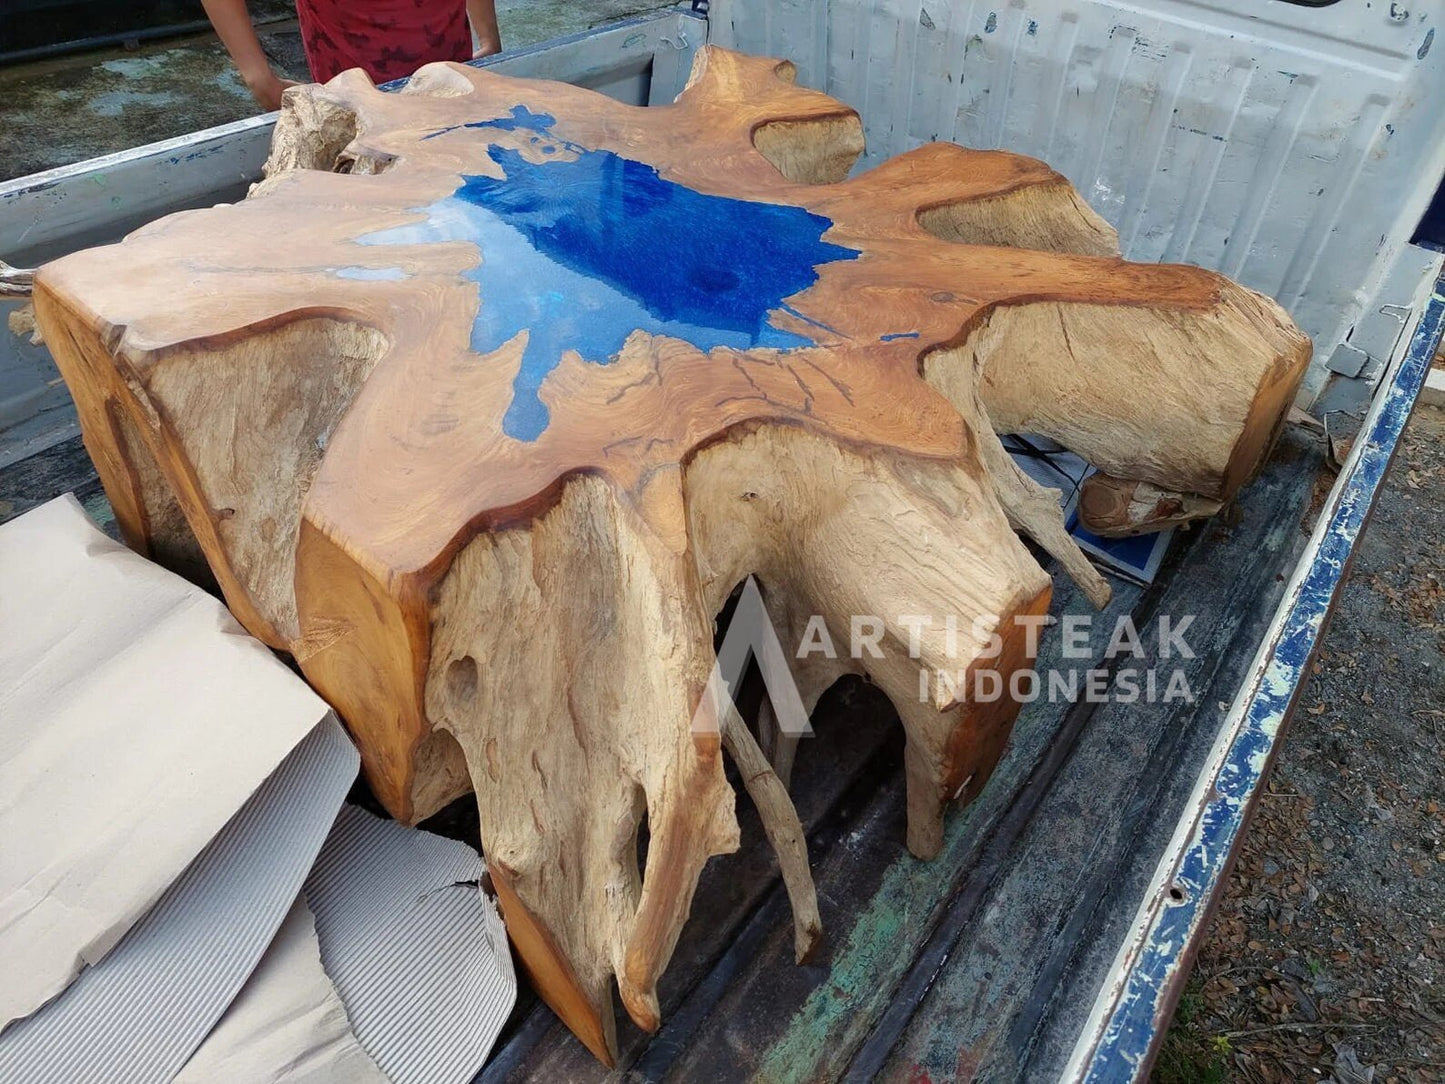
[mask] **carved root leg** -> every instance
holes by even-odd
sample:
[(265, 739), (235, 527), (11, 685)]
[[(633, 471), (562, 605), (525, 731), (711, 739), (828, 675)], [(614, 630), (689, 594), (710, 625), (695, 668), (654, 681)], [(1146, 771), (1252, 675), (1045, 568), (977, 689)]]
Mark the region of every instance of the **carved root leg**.
[(765, 698), (759, 708), (757, 721), (760, 747), (771, 768), (786, 790), (790, 788), (792, 771), (800, 738), (783, 731), (769, 700)]
[[(1026, 654), (1027, 621), (1046, 612), (1050, 593), (1047, 580), (1033, 572), (1033, 561), (1003, 550), (992, 569), (982, 550), (1014, 541), (1006, 525), (981, 510), (994, 507), (961, 471), (901, 470), (892, 485), (865, 486), (854, 480), (831, 517), (820, 520), (818, 530), (845, 538), (847, 560), (820, 560), (827, 552), (814, 538), (804, 562), (807, 595), (823, 613), (865, 615), (882, 620), (884, 635), (874, 647), (851, 640), (856, 665), (892, 699), (907, 734), (908, 847), (919, 858), (933, 857), (941, 847), (944, 809), (971, 777), (991, 771), (980, 759), (995, 755), (997, 736), (1007, 734), (1020, 706), (1008, 690), (1015, 671), (1033, 668)], [(862, 524), (891, 523), (908, 542), (886, 542), (858, 528)], [(971, 554), (966, 561), (955, 563), (943, 555), (951, 551)]]
[[(502, 871), (508, 928), (524, 930), (517, 945), (543, 996), (601, 1058), (614, 1047), (609, 980), (615, 975), (629, 1014), (644, 1029), (658, 1026), (656, 984), (686, 918), (698, 875), (706, 858), (738, 846), (732, 794), (723, 777), (716, 729), (694, 733), (691, 722), (712, 662), (711, 631), (684, 556), (636, 516), (603, 480), (581, 478), (568, 484), (557, 506), (528, 526), (481, 535), (461, 551), (441, 583), (433, 615), (434, 645), (427, 683), (427, 713), (458, 739), (476, 785), (483, 843), (491, 865)], [(645, 873), (637, 871), (637, 832), (644, 814), (651, 834)]]
[[(1019, 706), (1007, 691), (1013, 672), (1032, 667), (1025, 651), (1028, 621), (1047, 610), (1049, 583), (1014, 535), (988, 489), (962, 469), (920, 462), (868, 460), (793, 429), (765, 429), (706, 449), (692, 462), (687, 479), (690, 515), (706, 592), (717, 598), (748, 569), (756, 569), (768, 592), (769, 606), (786, 599), (781, 627), (789, 645), (799, 645), (793, 662), (808, 704), (842, 672), (866, 674), (891, 698), (908, 733), (909, 847), (922, 857), (938, 852), (944, 808), (970, 776), (978, 774), (979, 750), (1010, 726)], [(997, 695), (977, 696), (982, 671), (997, 672)], [(986, 680), (984, 694), (994, 694), (995, 682)]]
[[(958, 272), (958, 294), (981, 298), (993, 291), (983, 281), (997, 273), (1001, 303), (966, 325), (966, 348), (938, 350), (925, 358), (931, 380), (960, 405), (968, 382), (976, 386), (997, 432), (1044, 433), (1110, 472), (1111, 482), (1096, 481), (1091, 507), (1080, 514), (1100, 534), (1136, 534), (1213, 514), (1257, 468), (1273, 442), (1309, 357), (1309, 344), (1275, 302), (1203, 269), (1179, 266), (1146, 266), (1086, 257), (1118, 256), (1117, 236), (1043, 162), (933, 143), (906, 153), (843, 185), (827, 201), (840, 220), (849, 220), (853, 194), (868, 188), (871, 216), (887, 215), (898, 229), (956, 242), (955, 270), (942, 270), (938, 284)], [(953, 390), (939, 369), (971, 354), (982, 368)], [(1030, 278), (1040, 287), (1032, 297), (1018, 297), (1019, 286)], [(977, 246), (1008, 246), (1016, 254)]]
[[(843, 650), (822, 672), (835, 675), (840, 665), (869, 674), (899, 706), (908, 738), (909, 846), (922, 857), (938, 852), (944, 807), (970, 780), (989, 770), (1017, 707), (1001, 684), (1028, 664), (1014, 616), (1037, 614), (1048, 603), (1048, 582), (1016, 540), (985, 487), (955, 466), (869, 460), (791, 428), (766, 428), (705, 448), (687, 469), (685, 487), (690, 539), (707, 574), (698, 593), (681, 532), (656, 526), (681, 523), (681, 495), (654, 480), (635, 520), (601, 480), (573, 479), (554, 508), (528, 526), (481, 535), (459, 553), (437, 592), (426, 703), (429, 717), (456, 737), (476, 781), (484, 845), (505, 886), (509, 916), (519, 914), (523, 958), (554, 1008), (599, 1050), (611, 1049), (606, 982), (615, 974), (628, 1012), (643, 1027), (657, 1026), (656, 980), (676, 943), (703, 861), (736, 845), (736, 829), (716, 758), (715, 736), (690, 731), (690, 704), (702, 689), (711, 659), (708, 613), (719, 603), (734, 569), (758, 567), (772, 597), (787, 597), (793, 610), (820, 615)], [(792, 897), (800, 958), (815, 944), (819, 925), (802, 830), (784, 790), (749, 735), (725, 727), (723, 734), (761, 811)], [(635, 872), (635, 843), (641, 788), (651, 837), (645, 874)], [(968, 687), (976, 672), (997, 669), (1001, 695), (979, 697)], [(1001, 616), (1001, 657), (989, 657), (986, 628)], [(854, 615), (865, 615), (869, 642), (849, 648)], [(506, 692), (513, 707), (504, 720), (486, 708)], [(931, 615), (914, 646), (908, 624), (913, 615)], [(947, 689), (919, 681), (920, 669), (943, 674)], [(523, 656), (505, 646), (519, 637), (530, 647)]]
[[(1062, 565), (1065, 571), (1096, 607), (1102, 609), (1111, 597), (1111, 588), (1089, 561), (1067, 530), (1062, 517), (1059, 491), (1041, 486), (1026, 474), (1006, 451), (991, 425), (980, 425), (977, 429), (981, 457), (986, 465), (996, 494), (1013, 528), (1032, 538)], [(983, 415), (982, 403), (977, 403), (978, 414)]]
[[(846, 659), (830, 658), (820, 652), (811, 652), (799, 659), (798, 649), (808, 638), (811, 613), (804, 612), (793, 598), (779, 591), (765, 591), (764, 599), (770, 621), (779, 634), (794, 682), (805, 710), (810, 718), (821, 696), (843, 676), (858, 671)], [(799, 745), (802, 735), (784, 731), (769, 699), (765, 697), (760, 706), (758, 721), (760, 741), (769, 761), (785, 788), (789, 788)]]
[[(1215, 500), (1227, 500), (1257, 468), (1276, 436), (1309, 356), (1309, 343), (1286, 322), (1274, 303), (1210, 272), (1186, 266), (1144, 266), (1118, 261), (1035, 252), (1009, 252), (1008, 273), (1014, 289), (1020, 281), (1049, 282), (1050, 300), (1011, 303), (988, 310), (961, 348), (932, 351), (924, 358), (925, 376), (963, 411), (971, 410), (975, 390), (996, 431), (1047, 435), (1115, 477), (1148, 481), (1161, 488)], [(1170, 419), (1162, 431), (1156, 427), (1160, 415)]]
[(768, 838), (777, 856), (781, 873), (792, 906), (795, 935), (795, 961), (800, 964), (808, 960), (817, 946), (822, 930), (815, 889), (807, 857), (806, 835), (788, 795), (786, 785), (774, 771), (749, 731), (735, 712), (728, 712), (723, 731), (724, 746), (737, 765), (746, 788), (758, 811)]
[[(1016, 674), (1033, 668), (1033, 660), (1026, 655), (1027, 623), (1047, 614), (1050, 593), (1046, 590), (1012, 612), (998, 626), (998, 651), (961, 668), (949, 669), (958, 663), (935, 645), (922, 655), (934, 663), (927, 670), (932, 698), (890, 694), (908, 736), (905, 752), (909, 850), (918, 858), (936, 857), (943, 844), (944, 815), (951, 802), (967, 802), (980, 792), (1002, 754), (1020, 706), (1012, 691)], [(888, 673), (899, 660), (887, 660), (869, 671), (886, 691), (898, 680)]]

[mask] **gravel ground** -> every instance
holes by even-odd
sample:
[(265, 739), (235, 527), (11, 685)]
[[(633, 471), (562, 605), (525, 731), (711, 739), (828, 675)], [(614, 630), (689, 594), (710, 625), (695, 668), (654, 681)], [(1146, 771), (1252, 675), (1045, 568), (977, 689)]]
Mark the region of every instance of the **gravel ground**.
[(1445, 539), (1440, 514), (1445, 505), (1445, 412), (1421, 406), (1413, 418), (1356, 558), (1337, 611), (1155, 1070), (1157, 1084), (1226, 1081), (1445, 1082), (1445, 610)]

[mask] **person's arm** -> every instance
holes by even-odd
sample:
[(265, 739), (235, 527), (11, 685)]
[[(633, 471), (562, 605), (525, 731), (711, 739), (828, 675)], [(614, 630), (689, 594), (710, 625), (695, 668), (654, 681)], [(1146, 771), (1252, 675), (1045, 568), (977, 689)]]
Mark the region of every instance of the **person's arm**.
[(494, 0), (466, 0), (466, 10), (478, 45), (473, 58), (479, 58), (492, 55), (501, 51), (501, 40), (498, 26)]
[[(282, 91), (288, 86), (295, 85), (294, 81), (279, 78), (272, 69), (253, 26), (244, 0), (202, 0), (202, 4), (218, 36), (226, 48), (242, 79), (262, 108), (268, 111), (279, 108)], [(484, 0), (490, 7), (491, 0)]]

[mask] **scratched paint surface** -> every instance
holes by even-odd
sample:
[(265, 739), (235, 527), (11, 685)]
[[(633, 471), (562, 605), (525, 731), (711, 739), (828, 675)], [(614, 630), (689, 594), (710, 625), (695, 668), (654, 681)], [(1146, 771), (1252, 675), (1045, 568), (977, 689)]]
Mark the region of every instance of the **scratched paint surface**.
[(1181, 902), (1162, 901), (1122, 982), (1122, 989), (1083, 1079), (1094, 1082), (1132, 1080), (1141, 1072), (1154, 1040), (1161, 1032), (1160, 1014), (1188, 945), (1197, 937), (1263, 775), (1283, 721), (1317, 643), (1331, 603), (1343, 581), (1346, 564), (1366, 520), (1445, 327), (1445, 298), (1438, 283), (1411, 345), (1370, 428), (1361, 455), (1347, 479), (1311, 567), (1288, 602), (1289, 612), (1248, 702), (1240, 724), (1215, 776), (1211, 793), (1171, 882), (1183, 897)]
[(821, 240), (832, 221), (799, 207), (753, 202), (701, 193), (663, 178), (650, 165), (553, 138), (554, 118), (517, 106), (511, 116), (462, 126), (525, 133), (532, 153), (496, 145), (488, 152), (506, 178), (467, 174), (453, 194), (420, 209), (426, 220), (365, 235), (364, 245), (406, 245), (460, 240), (477, 246), (481, 261), (467, 276), (478, 286), (479, 304), (471, 335), (471, 349), (487, 355), (525, 332), (527, 339), (511, 402), (503, 418), (502, 431), (519, 440), (535, 440), (547, 427), (550, 418), (538, 390), (566, 351), (576, 351), (584, 361), (607, 364), (636, 330), (683, 340), (705, 353), (718, 348), (790, 350), (813, 345), (812, 339), (774, 323), (780, 312), (809, 325), (786, 301), (816, 283), (818, 265), (857, 257), (857, 251)]
[[(829, 954), (827, 978), (814, 988), (764, 1054), (756, 1075), (760, 1080), (828, 1079), (842, 1074), (857, 1048), (892, 1003), (899, 982), (922, 949), (947, 902), (962, 885), (943, 872), (972, 870), (981, 840), (1011, 802), (1057, 731), (1059, 711), (1044, 697), (1025, 705), (1016, 723), (1009, 750), (982, 794), (972, 804), (949, 815), (942, 850), (933, 861), (921, 861), (904, 852), (888, 866), (877, 889), (844, 929), (833, 927), (840, 944)], [(1060, 621), (1065, 614), (1095, 614), (1092, 607), (1070, 583), (1059, 583), (1049, 612)], [(1119, 582), (1108, 606), (1096, 619), (1107, 624), (1132, 611), (1140, 597), (1140, 587)], [(1037, 667), (1042, 672), (1070, 665), (1062, 655), (1062, 637), (1042, 639)], [(827, 881), (820, 877), (820, 891), (826, 891)]]

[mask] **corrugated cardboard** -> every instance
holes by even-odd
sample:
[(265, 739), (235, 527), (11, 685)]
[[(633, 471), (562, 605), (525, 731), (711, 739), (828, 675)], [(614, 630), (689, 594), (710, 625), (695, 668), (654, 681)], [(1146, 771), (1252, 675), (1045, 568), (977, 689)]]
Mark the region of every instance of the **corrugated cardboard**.
[(74, 498), (67, 495), (0, 527), (0, 958), (6, 962), (0, 989), (0, 1026), (31, 1013), (61, 992), (83, 967), (105, 957), (293, 749), (328, 714), (328, 707), (257, 641), (245, 634), (220, 602), (96, 531)]
[(12, 1024), (0, 1038), (0, 1081), (23, 1081), (27, 1084), (111, 1084), (164, 1084), (180, 1070), (238, 994), (275, 935), (310, 868), (359, 765), (358, 753), (330, 714), (300, 744), (104, 960), (84, 970), (59, 997), (32, 1016)]
[(504, 928), (495, 907), (480, 891), (481, 857), (467, 845), (377, 818), (356, 807), (345, 806), (305, 886), (305, 896), (315, 916), (323, 964), (341, 996), (358, 1039), (394, 1084), (464, 1084), (481, 1068), (514, 1004), (517, 984)]
[(387, 1084), (386, 1078), (356, 1040), (344, 1006), (323, 969), (313, 918), (302, 897), (298, 897), (262, 960), (230, 1008), (176, 1078), (174, 1084)]
[(471, 847), (344, 806), (278, 936), (239, 997), (176, 1080), (176, 1084), (387, 1084), (464, 1084), (479, 1072), (514, 1003), (516, 983), (504, 930), (494, 905), (480, 892), (481, 859)]
[(501, 919), (479, 888), (483, 862), (470, 847), (339, 805), (359, 766), (355, 749), (325, 705), (207, 595), (102, 536), (67, 497), (0, 527), (0, 962), (0, 1005), (10, 1022), (0, 1033), (0, 1079), (71, 1084), (87, 1081), (295, 1084), (462, 1084), (477, 1073), (512, 1008), (517, 987)]

